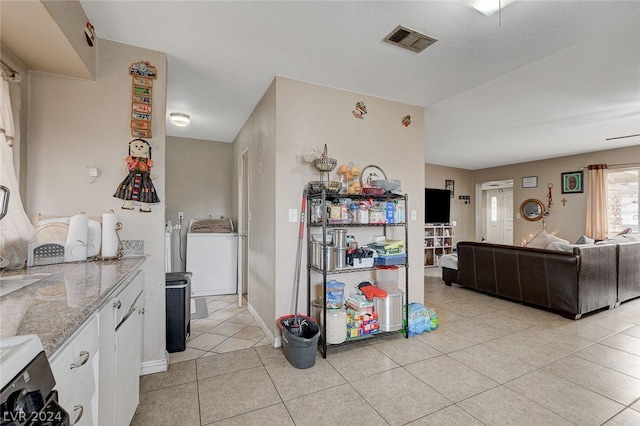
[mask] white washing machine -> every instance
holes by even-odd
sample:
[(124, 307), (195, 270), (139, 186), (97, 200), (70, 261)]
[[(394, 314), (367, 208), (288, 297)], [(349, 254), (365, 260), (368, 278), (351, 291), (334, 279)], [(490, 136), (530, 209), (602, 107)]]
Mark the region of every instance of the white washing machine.
[[(215, 226), (207, 227), (204, 223), (211, 221), (207, 219), (201, 220), (191, 220), (187, 237), (186, 270), (192, 273), (191, 282), (191, 297), (233, 294), (237, 294), (237, 260), (238, 234), (233, 231), (233, 226), (226, 228)], [(227, 228), (230, 232), (204, 232), (210, 230), (222, 230)]]

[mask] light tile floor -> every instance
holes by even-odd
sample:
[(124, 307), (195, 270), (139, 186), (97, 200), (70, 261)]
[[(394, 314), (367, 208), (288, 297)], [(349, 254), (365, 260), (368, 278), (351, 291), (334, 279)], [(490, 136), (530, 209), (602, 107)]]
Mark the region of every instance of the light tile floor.
[(210, 317), (193, 322), (193, 335), (185, 352), (171, 355), (169, 371), (141, 377), (140, 403), (132, 425), (333, 425), (351, 423), (371, 425), (640, 425), (640, 300), (628, 302), (613, 310), (602, 311), (573, 322), (558, 315), (456, 287), (446, 287), (439, 278), (439, 268), (425, 269), (425, 305), (435, 309), (440, 319), (440, 328), (408, 340), (400, 335), (368, 340), (331, 350), (325, 360), (318, 354), (313, 368), (302, 370), (292, 367), (284, 357), (282, 350), (268, 345), (245, 308), (238, 308), (233, 297), (210, 298), (208, 302)]

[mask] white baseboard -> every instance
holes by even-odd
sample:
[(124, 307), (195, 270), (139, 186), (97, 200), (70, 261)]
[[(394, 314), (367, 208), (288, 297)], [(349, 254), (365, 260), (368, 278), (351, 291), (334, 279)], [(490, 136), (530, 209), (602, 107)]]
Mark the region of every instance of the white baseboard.
[(140, 374), (141, 376), (155, 373), (167, 371), (169, 363), (168, 357), (164, 359), (147, 361), (143, 362), (140, 369)]
[(248, 303), (247, 308), (249, 312), (254, 318), (262, 330), (268, 340), (274, 348), (282, 347), (281, 335), (274, 336), (272, 331), (257, 313), (250, 303)]

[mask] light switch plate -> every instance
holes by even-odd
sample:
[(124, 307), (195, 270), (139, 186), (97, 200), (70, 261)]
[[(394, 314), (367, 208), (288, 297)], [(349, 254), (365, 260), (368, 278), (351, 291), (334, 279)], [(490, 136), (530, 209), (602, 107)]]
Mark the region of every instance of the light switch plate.
[(411, 213), (411, 219), (412, 221), (416, 221), (417, 219), (417, 212), (414, 210), (412, 210)]
[(297, 213), (297, 209), (293, 208), (295, 209), (289, 209), (289, 222), (297, 222), (298, 218)]

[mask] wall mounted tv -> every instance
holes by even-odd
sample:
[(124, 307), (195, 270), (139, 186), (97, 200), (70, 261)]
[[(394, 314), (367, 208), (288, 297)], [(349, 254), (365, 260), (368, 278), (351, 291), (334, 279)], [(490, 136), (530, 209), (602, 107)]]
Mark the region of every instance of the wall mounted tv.
[(449, 190), (441, 189), (425, 188), (425, 223), (434, 224), (445, 224), (450, 222), (450, 202), (451, 198)]

